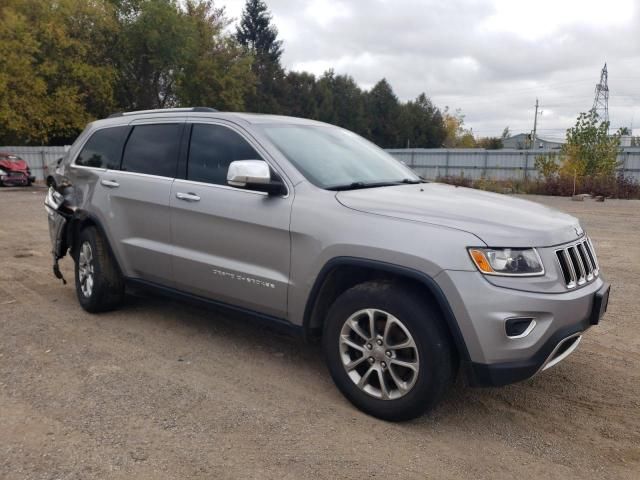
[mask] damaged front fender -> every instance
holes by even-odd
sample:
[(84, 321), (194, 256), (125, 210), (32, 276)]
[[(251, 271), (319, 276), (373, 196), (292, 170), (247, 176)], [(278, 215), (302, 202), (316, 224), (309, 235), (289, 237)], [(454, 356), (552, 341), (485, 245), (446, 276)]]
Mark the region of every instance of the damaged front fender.
[(62, 274), (59, 267), (59, 259), (65, 256), (68, 249), (67, 234), (67, 226), (72, 216), (72, 212), (67, 210), (64, 206), (65, 201), (63, 195), (51, 187), (48, 192), (44, 203), (48, 216), (50, 238), (52, 246), (53, 272), (56, 277), (62, 280), (65, 285), (67, 283)]

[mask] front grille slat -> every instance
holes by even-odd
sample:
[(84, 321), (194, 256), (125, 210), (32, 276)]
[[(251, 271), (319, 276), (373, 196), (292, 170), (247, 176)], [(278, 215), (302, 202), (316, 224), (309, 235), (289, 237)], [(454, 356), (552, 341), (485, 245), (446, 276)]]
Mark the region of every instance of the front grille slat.
[(577, 283), (577, 275), (572, 261), (569, 253), (568, 249), (562, 250), (563, 255), (565, 260), (565, 264), (568, 266), (569, 272), (568, 272), (570, 280), (567, 284), (567, 286), (574, 287)]
[(595, 270), (593, 274), (598, 275), (599, 270), (599, 266), (595, 252), (595, 251), (592, 244), (590, 239), (587, 239), (586, 243), (585, 241), (585, 246), (588, 254), (591, 260)]
[(586, 252), (584, 244), (578, 244), (577, 249), (586, 271), (586, 280), (590, 282), (593, 278), (593, 273), (594, 269)]
[(584, 239), (555, 251), (566, 287), (570, 289), (583, 285), (594, 280), (599, 275), (599, 269), (593, 248), (588, 237)]

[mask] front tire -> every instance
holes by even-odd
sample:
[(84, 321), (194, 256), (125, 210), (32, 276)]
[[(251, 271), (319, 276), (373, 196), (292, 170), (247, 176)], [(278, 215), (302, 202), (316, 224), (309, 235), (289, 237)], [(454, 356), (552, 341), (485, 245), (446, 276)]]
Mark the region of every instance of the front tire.
[(83, 229), (79, 235), (75, 257), (75, 281), (78, 300), (83, 309), (92, 313), (104, 312), (118, 307), (122, 302), (124, 295), (124, 281), (107, 247), (106, 242), (93, 225)]
[(356, 407), (373, 416), (392, 421), (408, 420), (419, 416), (434, 407), (453, 381), (455, 373), (455, 361), (450, 340), (439, 311), (415, 291), (399, 284), (368, 282), (351, 288), (338, 297), (329, 311), (323, 334), (323, 348), (330, 373), (338, 388)]

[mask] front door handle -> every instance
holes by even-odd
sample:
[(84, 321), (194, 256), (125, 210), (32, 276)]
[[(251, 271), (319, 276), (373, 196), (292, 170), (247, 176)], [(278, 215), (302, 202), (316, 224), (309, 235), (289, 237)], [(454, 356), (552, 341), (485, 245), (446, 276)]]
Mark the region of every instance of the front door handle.
[(196, 202), (200, 201), (200, 196), (197, 195), (193, 193), (183, 193), (179, 192), (175, 194), (178, 199), (190, 202)]
[(101, 184), (106, 187), (111, 188), (117, 188), (120, 186), (118, 182), (112, 180), (108, 180), (105, 179), (101, 180)]

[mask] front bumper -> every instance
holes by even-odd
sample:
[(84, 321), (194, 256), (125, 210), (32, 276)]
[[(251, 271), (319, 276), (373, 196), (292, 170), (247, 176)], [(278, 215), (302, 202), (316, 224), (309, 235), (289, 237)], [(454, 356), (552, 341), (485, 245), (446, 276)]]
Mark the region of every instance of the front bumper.
[(21, 173), (15, 173), (11, 173), (0, 177), (0, 183), (5, 186), (25, 186), (29, 184), (29, 180), (28, 176)]
[[(436, 278), (453, 311), (469, 354), (465, 367), (468, 381), (472, 386), (497, 386), (509, 384), (529, 378), (541, 370), (563, 359), (578, 345), (581, 334), (592, 325), (596, 293), (609, 287), (600, 277), (580, 289), (558, 293), (535, 293), (496, 286), (490, 283), (478, 272), (458, 271), (443, 271)], [(506, 319), (514, 317), (535, 318), (535, 326), (527, 335), (520, 338), (509, 338), (505, 330)]]

